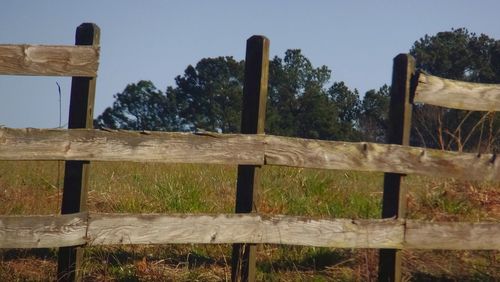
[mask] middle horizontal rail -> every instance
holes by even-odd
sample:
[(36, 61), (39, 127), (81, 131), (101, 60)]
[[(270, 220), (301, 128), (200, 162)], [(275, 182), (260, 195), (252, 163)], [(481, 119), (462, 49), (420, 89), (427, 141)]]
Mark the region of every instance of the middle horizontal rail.
[(87, 129), (56, 130), (52, 129), (20, 129), (0, 128), (0, 160), (72, 160), (183, 163), (274, 165), (309, 168), (386, 172), (458, 178), (459, 179), (500, 181), (500, 162), (494, 154), (472, 154), (404, 146), (362, 142), (346, 142), (315, 140), (267, 135), (220, 134), (207, 132), (197, 133), (123, 131)]

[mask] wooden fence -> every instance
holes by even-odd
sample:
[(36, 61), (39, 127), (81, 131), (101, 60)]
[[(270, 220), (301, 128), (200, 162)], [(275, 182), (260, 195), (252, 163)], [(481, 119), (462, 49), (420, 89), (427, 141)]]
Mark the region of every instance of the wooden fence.
[[(408, 146), (411, 105), (414, 101), (449, 107), (495, 111), (500, 109), (500, 87), (451, 81), (415, 71), (413, 58), (405, 54), (395, 58), (390, 117), (392, 121), (389, 144), (340, 142), (313, 140), (265, 135), (263, 131), (267, 96), (268, 52), (269, 41), (263, 36), (252, 36), (247, 42), (247, 49), (242, 120), (242, 134), (192, 133), (177, 133), (91, 129), (92, 112), (99, 51), (99, 29), (93, 24), (83, 24), (77, 30), (76, 44), (85, 46), (48, 46), (0, 45), (0, 74), (55, 75), (73, 76), (69, 126), (68, 130), (0, 128), (0, 160), (66, 160), (62, 209), (62, 215), (0, 216), (0, 248), (59, 248), (58, 279), (67, 281), (80, 279), (79, 266), (82, 246), (134, 244), (233, 244), (232, 280), (255, 281), (255, 244), (265, 243), (344, 248), (379, 248), (381, 252), (379, 280), (396, 281), (401, 280), (399, 262), (401, 249), (436, 249), (475, 250), (500, 249), (500, 222), (428, 222), (404, 219), (404, 207), (397, 199), (405, 196), (399, 185), (402, 175), (415, 174), (458, 178), (468, 180), (500, 180), (500, 163), (495, 154), (476, 154), (442, 151)], [(179, 214), (114, 214), (90, 213), (86, 211), (86, 201), (89, 161), (120, 161), (176, 163), (239, 164), (235, 214), (201, 215)], [(259, 185), (259, 170), (262, 165), (272, 165), (311, 168), (386, 172), (384, 188), (383, 219), (362, 220), (348, 219), (332, 219), (260, 214), (254, 211), (253, 196)]]

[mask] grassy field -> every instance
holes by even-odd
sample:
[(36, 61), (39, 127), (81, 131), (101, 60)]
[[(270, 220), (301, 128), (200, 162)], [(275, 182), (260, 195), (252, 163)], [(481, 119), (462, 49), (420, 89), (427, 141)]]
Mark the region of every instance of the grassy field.
[[(143, 164), (125, 163), (93, 163), (88, 203), (90, 211), (126, 213), (229, 213), (233, 212), (236, 181), (236, 166)], [(262, 213), (341, 218), (380, 218), (383, 175), (379, 173), (369, 173), (300, 169), (277, 167), (264, 167), (257, 209)], [(86, 281), (224, 281), (230, 278), (230, 245), (170, 245), (162, 246), (95, 247), (86, 249), (84, 269)], [(335, 249), (292, 246), (262, 245), (258, 252), (258, 280), (273, 281), (372, 281), (376, 279), (378, 250), (360, 249)], [(500, 221), (500, 184), (461, 182), (449, 179), (443, 180), (408, 175), (403, 182), (408, 191), (408, 217), (436, 221)], [(60, 205), (63, 165), (56, 162), (0, 162), (0, 214), (58, 214)], [(405, 251), (403, 263), (406, 281), (500, 281), (500, 251)], [(33, 250), (0, 250), (0, 281), (54, 280), (57, 254), (53, 249)]]

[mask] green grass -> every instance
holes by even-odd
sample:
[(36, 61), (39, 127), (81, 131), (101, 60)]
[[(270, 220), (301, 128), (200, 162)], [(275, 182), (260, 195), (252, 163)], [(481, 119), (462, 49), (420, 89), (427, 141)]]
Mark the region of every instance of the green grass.
[[(181, 165), (97, 162), (92, 164), (88, 206), (91, 211), (123, 213), (233, 213), (237, 166), (185, 164)], [(383, 174), (264, 166), (262, 170), (261, 185), (258, 195), (257, 210), (262, 213), (338, 218), (380, 218)], [(157, 281), (158, 277), (168, 277), (172, 281), (214, 281), (227, 280), (230, 275), (230, 259), (231, 247), (227, 245), (172, 245), (164, 246), (87, 247), (84, 266), (86, 280), (141, 281)], [(377, 250), (359, 250), (263, 245), (258, 252), (258, 279), (268, 281), (368, 281), (376, 278)], [(433, 179), (417, 176), (407, 176), (402, 184), (408, 191), (408, 217), (416, 219), (458, 221), (500, 220), (500, 193), (498, 184)], [(0, 162), (0, 214), (58, 214), (61, 196), (62, 166), (55, 162)], [(406, 278), (411, 281), (442, 279), (466, 281), (484, 281), (500, 279), (500, 253), (496, 252), (405, 251), (403, 260)], [(55, 250), (49, 250), (46, 257), (26, 251), (9, 252), (0, 250), (0, 280), (36, 280), (42, 273), (55, 274)]]

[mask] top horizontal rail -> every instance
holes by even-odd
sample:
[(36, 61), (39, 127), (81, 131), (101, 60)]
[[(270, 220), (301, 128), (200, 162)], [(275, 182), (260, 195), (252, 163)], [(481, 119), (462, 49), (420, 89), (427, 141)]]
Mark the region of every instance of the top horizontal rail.
[(156, 162), (169, 163), (197, 163), (220, 164), (263, 164), (264, 158), (262, 137), (257, 137), (253, 135), (237, 135), (206, 133), (201, 134), (139, 131), (112, 131), (88, 129), (71, 129), (67, 130), (49, 129), (18, 129), (0, 128), (0, 159), (7, 160), (74, 160), (107, 161)]
[(69, 46), (47, 45), (8, 45), (0, 45), (0, 75), (22, 75), (45, 76), (69, 76), (92, 77), (97, 76), (97, 71), (99, 63), (99, 46)]
[(0, 160), (70, 160), (187, 163), (268, 165), (277, 165), (308, 168), (373, 171), (446, 177), (470, 180), (481, 180), (500, 181), (500, 162), (494, 154), (482, 154), (462, 153), (404, 146), (361, 142), (359, 143), (313, 140), (268, 135), (199, 133), (115, 131), (88, 129), (55, 130), (49, 129), (20, 129), (0, 128)]
[(473, 83), (446, 79), (420, 72), (418, 79), (418, 83), (415, 92), (414, 102), (428, 104), (456, 109), (476, 111), (500, 111), (500, 84), (487, 84)]

